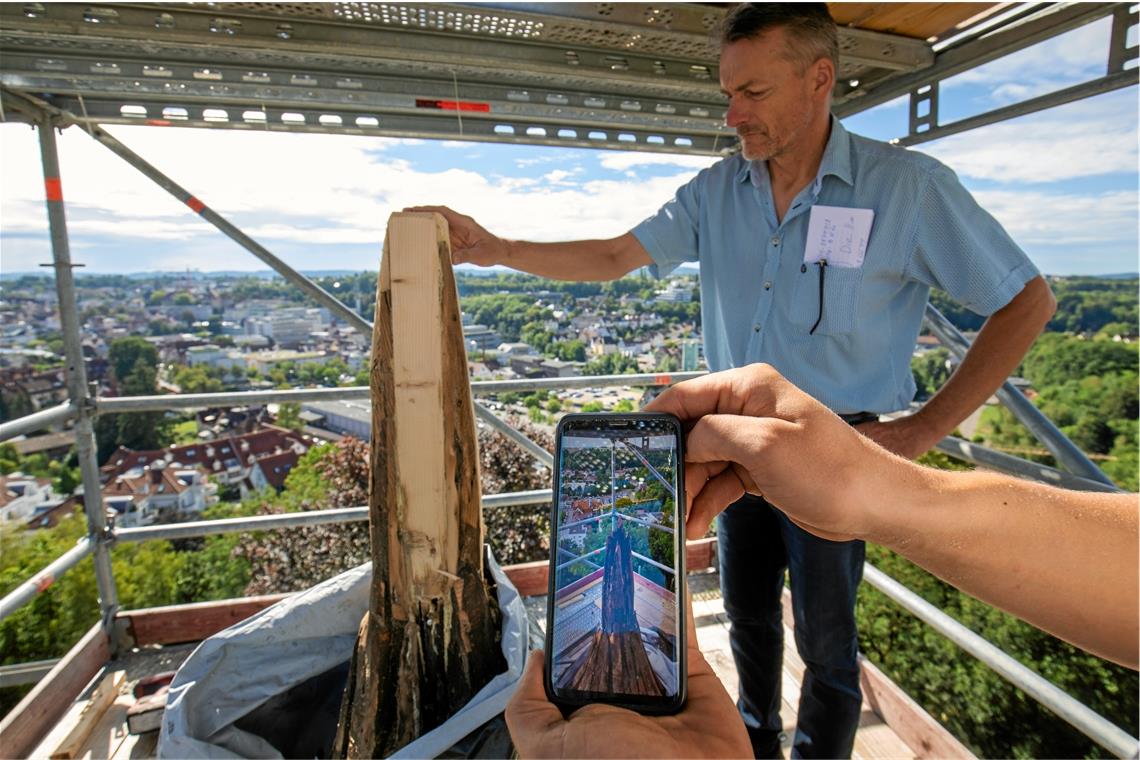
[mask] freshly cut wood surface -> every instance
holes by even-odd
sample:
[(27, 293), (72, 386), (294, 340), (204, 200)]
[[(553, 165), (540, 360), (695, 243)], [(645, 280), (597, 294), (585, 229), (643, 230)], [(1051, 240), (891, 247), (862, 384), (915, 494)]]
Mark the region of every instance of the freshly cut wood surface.
[(387, 755), (448, 719), (503, 667), (498, 640), (499, 614), (484, 581), (481, 503), (475, 423), (457, 294), (451, 266), (446, 222), (436, 214), (395, 214), (390, 218), (378, 286), (371, 366), (372, 410), (370, 529), (374, 573), (369, 612), (362, 621), (333, 753), (351, 758)]

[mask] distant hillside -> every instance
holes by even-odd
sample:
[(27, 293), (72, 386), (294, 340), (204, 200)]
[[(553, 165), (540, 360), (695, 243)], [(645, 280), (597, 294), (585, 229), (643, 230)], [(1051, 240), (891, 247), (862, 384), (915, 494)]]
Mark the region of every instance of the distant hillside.
[[(1048, 277), (1057, 300), (1057, 312), (1045, 329), (1051, 332), (1096, 333), (1107, 328), (1115, 334), (1133, 336), (1137, 334), (1138, 310), (1137, 288), (1139, 283), (1137, 274), (1121, 274), (1101, 277)], [(932, 291), (931, 302), (961, 331), (977, 331), (986, 319), (953, 301), (942, 292)]]

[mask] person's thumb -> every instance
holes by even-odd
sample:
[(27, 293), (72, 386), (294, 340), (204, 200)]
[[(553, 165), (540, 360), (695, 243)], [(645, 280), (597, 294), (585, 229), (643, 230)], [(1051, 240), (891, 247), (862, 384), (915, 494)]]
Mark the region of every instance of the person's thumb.
[(532, 757), (542, 754), (539, 749), (545, 735), (564, 721), (561, 712), (547, 697), (543, 683), (544, 655), (543, 650), (534, 650), (529, 653), (525, 669), (505, 710), (505, 719), (513, 741), (521, 757)]

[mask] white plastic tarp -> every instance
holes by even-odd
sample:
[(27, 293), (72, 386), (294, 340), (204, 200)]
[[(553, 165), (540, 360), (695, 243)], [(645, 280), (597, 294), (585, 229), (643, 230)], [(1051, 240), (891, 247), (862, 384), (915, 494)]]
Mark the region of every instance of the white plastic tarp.
[[(351, 658), (360, 622), (368, 607), (371, 579), (371, 563), (367, 563), (288, 598), (202, 642), (180, 668), (171, 685), (158, 745), (159, 758), (281, 758), (281, 754), (261, 737), (236, 727), (234, 723), (273, 697)], [(393, 757), (415, 758), (436, 757), (503, 710), (523, 670), (528, 648), (526, 611), (518, 592), (487, 550), (487, 565), (497, 583), (499, 605), (502, 612), (502, 650), (508, 669), (494, 678), (448, 721), (396, 752)]]

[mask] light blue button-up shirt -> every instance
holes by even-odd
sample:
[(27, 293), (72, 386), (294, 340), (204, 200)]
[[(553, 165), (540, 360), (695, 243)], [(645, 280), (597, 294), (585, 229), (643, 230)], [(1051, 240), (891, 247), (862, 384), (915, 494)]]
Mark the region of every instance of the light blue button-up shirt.
[[(654, 260), (653, 274), (663, 276), (685, 261), (699, 261), (703, 334), (709, 369), (722, 370), (767, 361), (790, 380), (841, 415), (861, 411), (884, 413), (906, 407), (916, 392), (910, 362), (931, 286), (938, 288), (983, 317), (1005, 306), (1039, 272), (996, 220), (978, 205), (951, 170), (930, 156), (851, 134), (835, 118), (816, 179), (794, 198), (782, 221), (778, 223), (766, 164), (732, 156), (704, 170), (678, 190), (675, 197), (632, 231)], [(821, 320), (818, 265), (810, 264), (802, 271), (810, 211), (813, 205), (873, 209), (875, 217), (861, 268), (826, 267)]]

